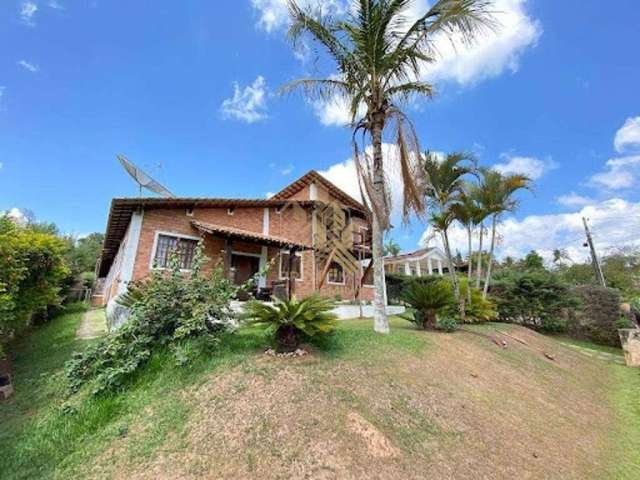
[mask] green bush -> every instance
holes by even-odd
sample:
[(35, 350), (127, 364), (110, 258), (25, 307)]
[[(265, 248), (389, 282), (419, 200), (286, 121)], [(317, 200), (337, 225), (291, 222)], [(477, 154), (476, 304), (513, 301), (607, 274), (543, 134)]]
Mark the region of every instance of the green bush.
[[(481, 291), (472, 286), (471, 289), (471, 303), (468, 299), (468, 282), (466, 278), (461, 280), (460, 285), (460, 294), (465, 302), (465, 316), (464, 323), (471, 323), (495, 320), (498, 316), (497, 308), (495, 302), (490, 298), (484, 298)], [(450, 313), (454, 316), (458, 315), (458, 309), (456, 305), (455, 310)]]
[(229, 305), (237, 290), (218, 268), (209, 276), (203, 275), (201, 270), (204, 259), (200, 246), (196, 252), (193, 271), (187, 276), (181, 273), (179, 262), (176, 258), (172, 258), (170, 271), (154, 271), (148, 280), (130, 284), (128, 293), (120, 301), (131, 309), (131, 317), (122, 327), (82, 352), (75, 353), (65, 367), (71, 391), (76, 391), (85, 384), (93, 383), (93, 394), (121, 389), (129, 377), (150, 359), (154, 352), (167, 346), (174, 351), (177, 364), (188, 363), (190, 353), (195, 355), (193, 345), (208, 347), (216, 344), (219, 333), (229, 329), (233, 321), (233, 313)]
[(429, 276), (422, 276), (418, 277), (414, 276), (408, 276), (403, 274), (387, 273), (385, 276), (386, 280), (387, 296), (389, 304), (403, 304), (403, 292), (411, 285), (415, 283), (426, 284), (444, 279), (440, 276), (433, 275)]
[(304, 336), (312, 337), (329, 333), (335, 329), (337, 324), (337, 316), (331, 312), (335, 305), (331, 300), (321, 298), (319, 295), (313, 295), (299, 301), (294, 296), (289, 300), (274, 299), (272, 304), (253, 300), (247, 304), (242, 318), (249, 324), (266, 327), (270, 333), (274, 335), (278, 352), (291, 352), (296, 350)]
[(589, 340), (604, 345), (619, 346), (619, 339), (618, 332), (620, 316), (620, 294), (618, 290), (595, 285), (583, 285), (571, 289), (580, 300), (580, 306), (569, 316), (568, 333), (576, 338)]
[(410, 320), (420, 328), (425, 329), (432, 329), (436, 327), (438, 315), (448, 311), (455, 303), (455, 299), (452, 287), (450, 283), (444, 280), (439, 280), (435, 281), (423, 282), (417, 281), (409, 282), (402, 294), (401, 298), (404, 303), (409, 305), (412, 310), (402, 317)]
[(444, 331), (448, 333), (455, 331), (458, 327), (458, 323), (456, 319), (452, 317), (443, 317), (437, 319), (436, 329)]
[(577, 305), (576, 298), (558, 275), (542, 270), (506, 270), (495, 275), (490, 292), (496, 302), (499, 321), (522, 324), (543, 331), (564, 331), (566, 327), (566, 310)]
[(0, 357), (3, 357), (2, 344), (14, 335), (25, 329), (35, 314), (45, 312), (48, 306), (59, 304), (61, 300), (60, 293), (61, 286), (68, 273), (64, 258), (67, 248), (65, 242), (50, 231), (40, 228), (36, 225), (19, 226), (5, 216), (0, 216)]

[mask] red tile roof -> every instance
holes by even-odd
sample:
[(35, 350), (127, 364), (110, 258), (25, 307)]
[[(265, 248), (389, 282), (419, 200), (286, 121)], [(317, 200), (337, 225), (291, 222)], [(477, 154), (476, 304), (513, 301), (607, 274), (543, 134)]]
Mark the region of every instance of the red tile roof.
[(217, 234), (265, 244), (282, 247), (295, 247), (303, 249), (312, 249), (310, 245), (271, 235), (267, 235), (236, 228), (197, 221), (193, 220), (191, 223), (195, 228), (202, 232), (213, 234)]

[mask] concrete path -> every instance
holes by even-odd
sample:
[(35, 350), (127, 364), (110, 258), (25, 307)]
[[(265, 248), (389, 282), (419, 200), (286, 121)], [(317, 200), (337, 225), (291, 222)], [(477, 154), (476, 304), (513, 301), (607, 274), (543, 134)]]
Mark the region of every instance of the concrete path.
[(564, 342), (561, 342), (562, 344), (579, 352), (584, 355), (604, 361), (616, 363), (621, 365), (625, 365), (624, 358), (622, 354), (614, 354), (590, 348)]
[(106, 318), (104, 309), (94, 309), (86, 312), (83, 317), (76, 333), (77, 338), (85, 340), (95, 339), (107, 333)]

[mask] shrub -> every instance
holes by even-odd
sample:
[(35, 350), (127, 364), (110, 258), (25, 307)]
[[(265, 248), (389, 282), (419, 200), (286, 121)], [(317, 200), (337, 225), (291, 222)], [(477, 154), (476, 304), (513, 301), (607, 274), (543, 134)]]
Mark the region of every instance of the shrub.
[(321, 298), (319, 295), (312, 295), (300, 301), (293, 297), (289, 300), (274, 299), (272, 304), (256, 301), (249, 302), (245, 307), (245, 311), (242, 317), (247, 323), (266, 327), (274, 336), (278, 352), (290, 352), (296, 350), (304, 336), (312, 337), (332, 332), (335, 328), (337, 323), (337, 316), (330, 311), (335, 307), (331, 300)]
[(35, 313), (46, 312), (48, 305), (56, 305), (60, 303), (60, 288), (68, 273), (64, 260), (66, 249), (66, 243), (50, 231), (40, 228), (36, 225), (19, 226), (5, 216), (0, 215), (0, 359), (3, 355), (2, 343), (26, 328)]
[[(484, 298), (481, 291), (472, 286), (471, 289), (471, 303), (468, 299), (468, 283), (467, 279), (462, 279), (460, 285), (460, 294), (465, 302), (465, 323), (488, 321), (495, 320), (498, 316), (496, 304), (491, 298)], [(456, 305), (455, 309), (451, 313), (452, 316), (458, 315), (458, 309)]]
[(409, 305), (414, 312), (402, 317), (414, 322), (419, 328), (425, 329), (430, 328), (435, 328), (439, 314), (446, 312), (454, 305), (455, 299), (452, 288), (450, 283), (444, 280), (424, 282), (415, 281), (408, 284), (402, 295), (403, 302)]
[(585, 285), (574, 287), (573, 291), (581, 302), (580, 308), (576, 309), (569, 318), (568, 327), (568, 333), (574, 337), (588, 340), (605, 345), (619, 346), (618, 326), (620, 317), (620, 294), (618, 290), (607, 288), (597, 285)]
[(154, 271), (146, 281), (130, 284), (128, 293), (120, 301), (131, 309), (131, 317), (122, 327), (82, 352), (74, 354), (65, 367), (71, 391), (76, 391), (86, 383), (93, 382), (93, 394), (120, 389), (132, 374), (148, 361), (154, 352), (165, 347), (173, 349), (178, 364), (187, 362), (186, 354), (194, 351), (184, 345), (196, 337), (201, 345), (211, 345), (216, 343), (219, 333), (230, 328), (234, 316), (229, 304), (237, 289), (217, 268), (210, 276), (203, 275), (201, 269), (204, 259), (199, 247), (194, 260), (194, 268), (189, 275), (182, 274), (177, 259), (172, 259), (170, 271)]
[(426, 284), (436, 281), (444, 280), (442, 277), (433, 275), (431, 276), (423, 276), (417, 277), (413, 276), (409, 276), (402, 274), (389, 273), (385, 275), (386, 281), (387, 297), (390, 304), (403, 304), (403, 292), (411, 285), (415, 283)]
[(558, 275), (542, 270), (525, 270), (521, 271), (507, 270), (496, 275), (491, 288), (491, 295), (496, 301), (498, 312), (498, 319), (501, 321), (521, 324), (544, 331), (561, 331), (566, 330), (565, 309), (577, 306), (576, 298)]
[(456, 319), (452, 317), (442, 317), (437, 320), (436, 328), (449, 333), (454, 331), (457, 329), (458, 323)]

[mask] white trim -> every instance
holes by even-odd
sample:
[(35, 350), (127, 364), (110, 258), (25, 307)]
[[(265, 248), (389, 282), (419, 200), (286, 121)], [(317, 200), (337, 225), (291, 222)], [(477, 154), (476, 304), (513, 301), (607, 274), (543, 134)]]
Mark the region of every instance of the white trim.
[[(261, 246), (261, 253), (260, 257), (259, 268), (261, 272), (265, 271), (267, 265), (268, 259), (268, 246)], [(258, 277), (258, 288), (264, 288), (267, 286), (267, 282), (266, 273)]]
[(137, 254), (139, 241), (141, 234), (144, 212), (133, 212), (130, 221), (123, 251), (121, 267), (119, 278), (119, 283), (117, 289), (118, 294), (124, 293), (127, 290), (129, 282), (132, 280), (135, 266), (135, 262)]
[[(156, 230), (154, 233), (154, 240), (152, 250), (149, 262), (149, 270), (167, 270), (167, 267), (155, 267), (154, 263), (157, 251), (158, 241), (160, 235), (168, 236), (180, 239), (194, 240), (199, 242), (203, 238), (176, 232), (164, 231), (160, 231)], [(181, 269), (181, 271), (187, 272), (192, 270), (190, 269)]]
[[(294, 254), (300, 258), (300, 278), (296, 278), (295, 280), (300, 282), (304, 281), (304, 261), (303, 257), (302, 252), (297, 252)], [(291, 250), (283, 249), (280, 251), (279, 260), (278, 264), (279, 264), (278, 276), (279, 280), (288, 280), (287, 278), (282, 276), (282, 253), (286, 253), (289, 254)]]
[(255, 257), (260, 258), (261, 256), (261, 254), (257, 253), (251, 253), (239, 251), (232, 250), (232, 255), (242, 256)]
[(270, 221), (270, 215), (269, 208), (264, 208), (263, 211), (263, 232), (262, 230), (263, 235), (269, 235)]

